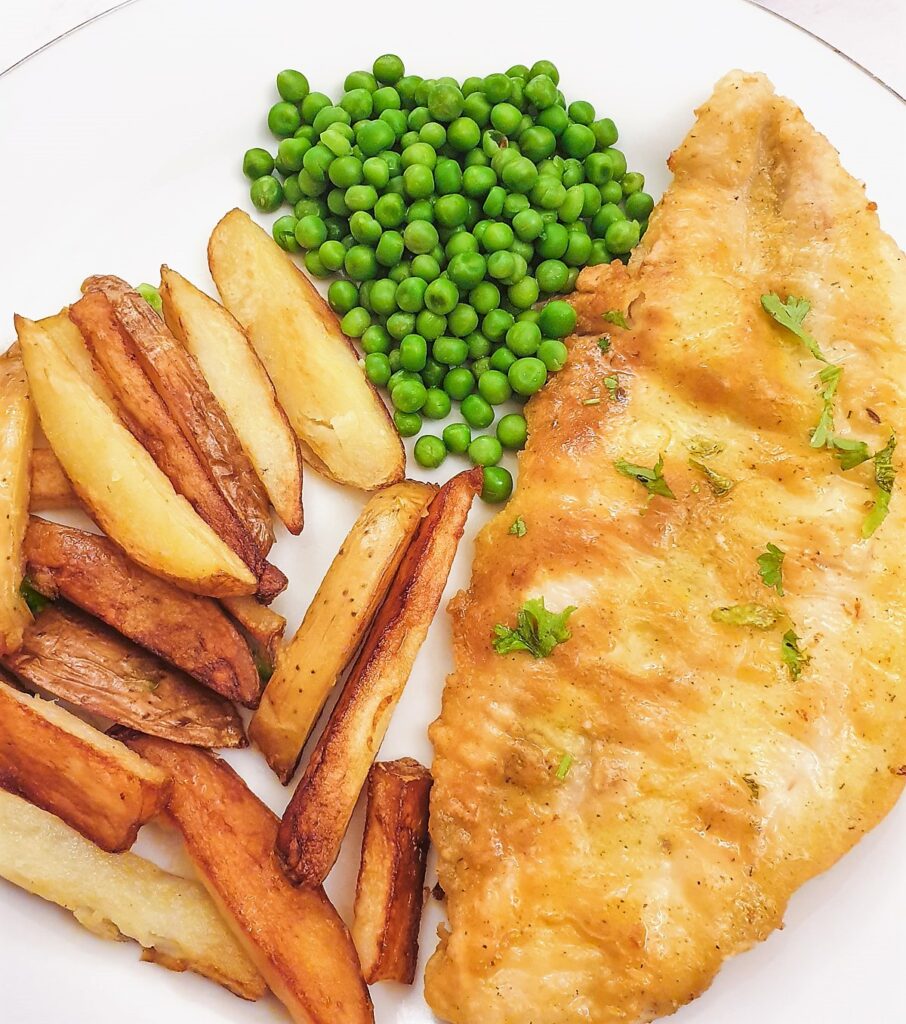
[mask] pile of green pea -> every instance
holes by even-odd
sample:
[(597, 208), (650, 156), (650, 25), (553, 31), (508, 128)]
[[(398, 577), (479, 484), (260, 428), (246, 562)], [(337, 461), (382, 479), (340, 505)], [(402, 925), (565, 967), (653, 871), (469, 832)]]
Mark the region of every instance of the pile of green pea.
[(268, 111), (267, 126), (280, 141), (275, 157), (260, 147), (246, 151), (242, 168), (251, 181), (251, 199), (258, 211), (274, 212), (287, 202), (293, 211), (275, 220), (272, 236), (288, 253), (303, 250), (306, 270), (317, 278), (335, 277), (327, 295), (346, 335), (359, 341), (368, 379), (389, 391), (396, 426), (403, 436), (419, 435), (425, 420), (446, 420), (457, 401), (463, 421), (418, 438), (413, 453), (419, 465), (437, 468), (449, 453), (463, 454), (485, 469), (484, 499), (504, 502), (513, 489), (510, 473), (498, 465), (505, 449), (520, 450), (526, 442), (526, 419), (518, 412), (501, 416), (493, 434), (487, 433), (501, 404), (535, 394), (568, 360), (563, 338), (575, 329), (575, 312), (567, 302), (553, 298), (537, 309), (538, 300), (571, 291), (582, 266), (626, 258), (645, 230), (654, 203), (640, 173), (628, 172), (614, 123), (581, 100), (566, 104), (555, 65), (545, 59), (484, 77), (427, 79), (407, 74), (398, 55), (379, 56), (371, 70), (349, 73), (339, 102), (312, 90), (301, 71), (282, 70), (275, 81), (281, 99)]

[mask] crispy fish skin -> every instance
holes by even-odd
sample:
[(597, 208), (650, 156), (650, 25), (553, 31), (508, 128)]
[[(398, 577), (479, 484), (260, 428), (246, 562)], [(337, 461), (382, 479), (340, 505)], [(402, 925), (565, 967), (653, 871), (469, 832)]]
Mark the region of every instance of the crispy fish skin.
[[(676, 175), (631, 263), (589, 268), (579, 278), (578, 324), (567, 365), (528, 406), (529, 438), (514, 499), (478, 538), (472, 584), (452, 605), (455, 664), (432, 735), (436, 752), (431, 827), (450, 922), (426, 974), (426, 999), (440, 1019), (458, 1024), (640, 1024), (671, 1013), (707, 989), (725, 959), (752, 946), (781, 925), (788, 899), (806, 880), (830, 867), (889, 811), (906, 782), (906, 705), (902, 699), (906, 505), (900, 473), (886, 522), (865, 542), (860, 529), (875, 489), (870, 463), (844, 473), (830, 452), (809, 447), (822, 406), (815, 379), (823, 364), (760, 309), (763, 294), (807, 296), (813, 306), (806, 325), (831, 361), (845, 366), (837, 402), (837, 429), (877, 450), (906, 429), (906, 263), (858, 183), (841, 168), (836, 152), (762, 76), (736, 72), (723, 79), (669, 164)], [(494, 653), (490, 632), (538, 595), (556, 612), (572, 604), (571, 637), (545, 658)], [(783, 606), (791, 625), (760, 631), (713, 622), (713, 609), (744, 602)], [(613, 467), (619, 459), (652, 468), (661, 454), (674, 500), (654, 495)], [(709, 464), (736, 485), (718, 496), (688, 458), (701, 437), (724, 446)], [(783, 598), (763, 585), (756, 561), (769, 542), (785, 551)], [(794, 627), (810, 660), (794, 680), (781, 659), (781, 635)], [(617, 373), (623, 395), (611, 399), (603, 378)], [(614, 309), (628, 318), (625, 330), (603, 317)], [(526, 524), (524, 537), (508, 534), (517, 516)]]
[(215, 601), (182, 590), (135, 565), (108, 538), (32, 517), (25, 538), (26, 570), (34, 586), (50, 600), (61, 596), (98, 618), (128, 638), (177, 667), (221, 695), (249, 706), (257, 705), (262, 685), (247, 644)]
[(55, 602), (44, 609), (27, 629), (20, 650), (0, 658), (0, 662), (29, 688), (41, 690), (89, 712), (144, 733), (204, 747), (245, 747), (246, 740), (241, 719), (230, 701), (211, 692), (82, 612)]

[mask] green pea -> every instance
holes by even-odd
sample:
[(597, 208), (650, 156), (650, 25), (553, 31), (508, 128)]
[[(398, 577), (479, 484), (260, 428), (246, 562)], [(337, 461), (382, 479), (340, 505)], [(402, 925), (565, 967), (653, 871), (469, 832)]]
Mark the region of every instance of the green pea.
[(481, 242), (483, 248), (489, 253), (507, 249), (512, 245), (514, 238), (513, 229), (507, 224), (503, 222), (491, 223), (484, 233)]
[[(453, 423), (444, 428), (442, 435), (443, 442), (449, 452), (457, 454), (464, 454), (468, 449), (471, 439), (471, 430), (467, 423)], [(471, 380), (471, 374), (469, 376)]]
[(530, 197), (533, 204), (547, 210), (555, 210), (564, 202), (566, 195), (566, 189), (562, 183), (551, 175), (543, 174), (538, 177), (530, 193)]
[(422, 381), (428, 389), (439, 387), (442, 383), (448, 368), (435, 360), (429, 356), (426, 361), (425, 367), (421, 373)]
[(478, 380), (483, 373), (490, 369), (491, 369), (489, 357), (483, 357), (473, 362), (470, 367), (469, 367), (476, 381)]
[(356, 129), (356, 143), (365, 157), (376, 156), (393, 145), (395, 141), (395, 134), (393, 129), (387, 122), (380, 120), (371, 120), (362, 122)]
[(451, 398), (460, 402), (475, 390), (475, 381), (471, 372), (466, 367), (457, 367), (448, 371), (443, 380), (443, 387)]
[(495, 73), (485, 77), (483, 81), (482, 91), (489, 102), (496, 105), (509, 99), (511, 92), (511, 81), (505, 74)]
[(370, 185), (359, 184), (351, 186), (346, 190), (345, 197), (346, 204), (351, 211), (367, 211), (373, 209), (377, 201), (377, 193), (374, 187)]
[(482, 322), (482, 333), (493, 342), (503, 340), (509, 329), (516, 322), (512, 314), (503, 309), (495, 308), (486, 314)]
[(377, 82), (374, 76), (369, 72), (360, 70), (349, 73), (344, 82), (344, 90), (349, 91), (358, 88), (364, 88), (372, 93), (377, 87)]
[(622, 209), (613, 203), (604, 203), (593, 218), (590, 226), (592, 236), (601, 238), (605, 237), (607, 230), (612, 224), (625, 219), (625, 215)]
[(378, 222), (366, 211), (355, 211), (349, 219), (350, 230), (355, 240), (360, 243), (367, 246), (374, 246), (381, 237), (382, 230)]
[[(399, 311), (387, 318), (386, 325), (386, 329), (392, 338), (399, 341), (408, 334), (412, 333), (416, 331), (416, 317), (414, 313)], [(418, 333), (425, 334), (422, 330), (418, 328)]]
[(489, 191), (482, 205), (483, 212), (490, 217), (494, 217), (499, 216), (502, 212), (506, 194), (505, 190), (502, 187), (494, 185)]
[(520, 156), (505, 165), (502, 172), (502, 177), (505, 185), (515, 192), (523, 194), (528, 193), (532, 190), (539, 177), (537, 169), (532, 161), (526, 157)]
[(400, 363), (402, 368), (412, 371), (421, 371), (425, 366), (427, 358), (427, 344), (424, 338), (416, 334), (410, 334), (403, 338), (400, 344)]
[(638, 172), (628, 172), (623, 175), (621, 182), (621, 188), (624, 196), (629, 196), (642, 190), (645, 183), (644, 175)]
[(284, 100), (273, 105), (269, 110), (267, 118), (268, 127), (275, 136), (283, 138), (292, 136), (302, 122), (302, 117), (296, 105)]
[(472, 393), (463, 399), (461, 405), (461, 412), (465, 420), (473, 429), (484, 429), (492, 423), (495, 415), (492, 406), (478, 394)]
[[(318, 256), (326, 270), (332, 273), (338, 271), (343, 265), (346, 251), (341, 242), (334, 240), (326, 240), (318, 249)], [(294, 240), (298, 248), (298, 242), (294, 236)]]
[(502, 417), (497, 426), (496, 431), (497, 438), (503, 448), (511, 450), (521, 450), (525, 445), (527, 438), (527, 425), (524, 415), (513, 413)]
[[(569, 240), (567, 250), (563, 257), (563, 261), (568, 267), (573, 269), (583, 267), (587, 261), (592, 249), (592, 239), (586, 232), (574, 231), (569, 233)], [(570, 284), (568, 279), (563, 290), (569, 290)]]
[(571, 102), (567, 109), (569, 117), (575, 122), (584, 126), (591, 126), (595, 119), (595, 111), (593, 105), (586, 101), (579, 100)]
[(494, 105), (490, 114), (490, 120), (493, 127), (505, 135), (509, 135), (515, 132), (522, 119), (521, 111), (515, 106), (508, 102), (501, 102)]
[(398, 284), (396, 295), (396, 300), (399, 308), (407, 312), (416, 313), (424, 307), (424, 293), (427, 287), (427, 282), (418, 276), (411, 276)]
[(513, 324), (507, 332), (506, 337), (506, 347), (517, 357), (523, 357), (534, 355), (538, 348), (542, 337), (540, 328), (534, 323), (521, 321)]
[(390, 352), (392, 345), (392, 340), (385, 327), (375, 324), (366, 329), (362, 336), (361, 341), (362, 348), (366, 355), (379, 353), (385, 355)]
[(451, 400), (449, 395), (443, 390), (436, 387), (428, 388), (426, 399), (422, 410), (422, 414), (425, 418), (438, 420), (446, 418), (450, 414), (451, 408)]
[(512, 306), (520, 310), (527, 310), (538, 300), (540, 289), (536, 278), (528, 275), (517, 282), (509, 286), (507, 290), (507, 297)]
[(369, 301), (371, 309), (381, 317), (388, 317), (398, 310), (395, 297), (397, 284), (387, 278), (374, 281), (370, 292)]
[(357, 306), (349, 310), (343, 317), (340, 325), (342, 330), (348, 337), (360, 338), (371, 324), (371, 316), (367, 309), (361, 306)]
[(510, 367), (507, 374), (508, 380), (513, 390), (519, 395), (528, 396), (534, 394), (542, 388), (547, 378), (547, 369), (544, 363), (538, 358), (531, 356), (517, 359)]
[(415, 444), (413, 453), (417, 463), (425, 468), (438, 468), (447, 456), (447, 450), (443, 440), (433, 435), (427, 434), (420, 437)]
[(554, 300), (547, 303), (540, 312), (538, 324), (543, 336), (553, 338), (562, 338), (572, 333), (575, 329), (577, 317), (574, 308), (567, 302), (563, 300)]
[(438, 243), (437, 231), (434, 225), (425, 220), (416, 220), (408, 224), (404, 231), (403, 235), (406, 247), (411, 252), (415, 254), (428, 254)]
[(609, 118), (604, 118), (595, 121), (590, 125), (595, 136), (597, 146), (601, 149), (612, 147), (618, 140), (618, 131), (613, 121)]
[(622, 191), (620, 182), (612, 180), (599, 187), (603, 203), (619, 203), (622, 198)]
[(289, 68), (278, 73), (276, 80), (277, 89), (282, 99), (291, 103), (301, 103), (309, 93), (309, 84), (305, 75), (298, 71)]
[(512, 390), (505, 373), (492, 368), (482, 373), (478, 380), (478, 392), (491, 406), (501, 404), (511, 398)]
[(422, 428), (422, 417), (418, 412), (406, 413), (396, 410), (393, 415), (394, 422), (399, 434), (403, 437), (410, 437), (419, 433)]
[(654, 205), (654, 201), (652, 196), (642, 191), (635, 191), (627, 196), (625, 204), (626, 214), (628, 218), (641, 221), (647, 219), (653, 210)]
[(530, 209), (531, 205), (527, 195), (516, 192), (512, 192), (505, 197), (503, 212), (503, 217), (512, 222), (516, 215), (521, 212)]
[(540, 263), (536, 269), (536, 277), (541, 291), (551, 293), (563, 292), (568, 275), (568, 267), (561, 260), (549, 259)]
[(547, 74), (536, 74), (531, 77), (525, 85), (525, 98), (541, 111), (557, 103), (557, 93), (556, 84)]
[(608, 227), (604, 237), (607, 248), (610, 253), (617, 255), (628, 254), (640, 239), (640, 230), (638, 222), (633, 220), (623, 220), (615, 222)]
[(383, 387), (387, 385), (391, 375), (390, 363), (386, 354), (379, 352), (374, 352), (366, 355), (365, 360), (365, 373), (369, 380), (378, 387)]
[[(468, 230), (461, 230), (453, 234), (447, 242), (444, 251), (448, 260), (452, 262), (455, 257), (460, 255), (473, 254), (478, 253), (479, 245), (478, 240)], [(459, 287), (459, 282), (452, 277), (451, 278)]]
[[(475, 92), (466, 97), (463, 106), (462, 115), (475, 123), (480, 130), (486, 128), (490, 123), (490, 113), (493, 105), (487, 97), (481, 92)], [(473, 144), (477, 146), (480, 138)]]
[[(392, 374), (387, 386), (387, 388), (391, 395), (399, 384), (408, 381), (415, 381), (421, 384), (421, 379), (419, 374), (411, 371), (407, 371), (400, 369), (396, 369)], [(391, 352), (388, 357), (392, 366), (399, 364), (399, 350), (397, 349)]]
[(581, 184), (576, 184), (567, 188), (566, 196), (558, 211), (558, 217), (562, 224), (572, 224), (580, 218), (585, 201), (585, 193)]
[(389, 193), (379, 197), (373, 206), (373, 216), (383, 228), (395, 228), (401, 226), (405, 218), (406, 208), (402, 197), (393, 193)]
[[(439, 277), (429, 283), (425, 293), (425, 305), (428, 310), (439, 315), (445, 315), (451, 312), (457, 304), (459, 296), (457, 287), (449, 280), (442, 277)], [(441, 362), (445, 361), (436, 356)], [(460, 359), (455, 362), (464, 361)]]
[(415, 103), (415, 93), (417, 88), (423, 80), (421, 76), (413, 75), (404, 75), (400, 80), (395, 83), (397, 90), (400, 95), (404, 107), (412, 107)]
[(449, 336), (440, 336), (433, 342), (432, 351), (433, 358), (438, 362), (448, 366), (457, 366), (465, 362), (468, 356), (468, 344), (461, 339)]
[(482, 255), (476, 252), (464, 252), (453, 256), (450, 261), (447, 272), (451, 281), (459, 288), (466, 290), (474, 288), (483, 281), (486, 271), (486, 260)]
[(588, 181), (599, 187), (611, 180), (613, 176), (613, 160), (607, 152), (594, 152), (585, 157), (585, 170)]
[(474, 332), (478, 325), (479, 318), (477, 312), (469, 305), (459, 302), (448, 315), (448, 330), (453, 336), (464, 338)]
[(399, 284), (403, 281), (411, 278), (411, 266), (410, 261), (404, 259), (388, 269), (387, 274), (388, 278)]
[(374, 279), (377, 275), (377, 261), (373, 250), (365, 245), (357, 244), (348, 249), (344, 262), (344, 271), (351, 280), (360, 282)]
[(464, 196), (455, 194), (451, 195), (442, 195), (437, 198), (434, 205), (435, 215), (437, 223), (444, 227), (457, 227), (464, 224), (468, 210), (467, 202)]
[(327, 183), (323, 180), (318, 181), (304, 169), (297, 174), (297, 183), (302, 194), (311, 198), (317, 197), (327, 190)]
[(353, 122), (364, 120), (370, 118), (373, 109), (372, 94), (369, 90), (361, 87), (345, 92), (340, 101), (340, 106), (348, 112)]
[(305, 152), (303, 156), (303, 168), (315, 181), (324, 182), (328, 179), (328, 169), (335, 158), (332, 152), (325, 146), (319, 143)]
[(465, 99), (461, 90), (456, 85), (444, 82), (438, 82), (430, 91), (427, 105), (432, 116), (437, 121), (447, 123), (454, 121), (463, 113)]
[(476, 285), (469, 294), (469, 302), (480, 316), (485, 316), (500, 305), (500, 291), (493, 282), (483, 281)]
[(305, 198), (299, 185), (296, 175), (291, 175), (285, 179), (283, 185), (285, 202), (294, 207), (299, 201)]
[(267, 213), (273, 212), (279, 208), (282, 204), (284, 196), (283, 189), (279, 181), (271, 175), (264, 175), (253, 182), (250, 189), (250, 197), (253, 204), (259, 211)]
[(335, 124), (351, 124), (351, 118), (348, 112), (341, 107), (332, 105), (320, 109), (312, 122), (312, 126), (316, 135), (320, 136), (326, 129)]
[[(489, 435), (481, 435), (472, 441), (467, 450), (470, 461), (475, 465), (482, 466), (494, 466), (499, 462), (503, 455), (502, 447), (497, 438)], [(495, 371), (488, 371), (494, 374)]]
[(351, 211), (346, 203), (345, 192), (345, 188), (335, 188), (330, 191), (327, 196), (327, 203), (328, 209), (334, 216), (348, 218)]
[(376, 80), (385, 85), (395, 85), (404, 74), (404, 65), (402, 59), (394, 54), (384, 54), (375, 59), (373, 66), (373, 73)]
[(390, 230), (382, 233), (376, 247), (375, 254), (378, 263), (386, 267), (394, 266), (400, 262), (404, 251), (404, 238), (399, 232)]
[(404, 186), (407, 195), (413, 200), (426, 199), (434, 193), (435, 185), (431, 169), (423, 164), (413, 164), (406, 168), (403, 175)]
[(425, 401), (427, 394), (427, 390), (420, 379), (406, 379), (399, 382), (393, 389), (391, 393), (391, 401), (396, 409), (405, 413), (411, 413), (420, 411)]
[(511, 495), (513, 488), (513, 480), (509, 471), (502, 467), (496, 466), (486, 466), (484, 470), (481, 498), (486, 502), (492, 504), (498, 504), (506, 501)]
[(556, 150), (556, 137), (550, 129), (542, 125), (536, 125), (528, 128), (519, 135), (519, 143), (523, 156), (536, 163), (536, 164), (550, 157)]
[[(319, 142), (327, 147), (335, 157), (343, 157), (348, 156), (352, 153), (353, 147), (351, 141), (346, 138), (344, 134), (334, 128), (329, 128), (321, 133)], [(283, 140), (289, 142), (298, 142), (301, 140)]]
[(243, 158), (242, 168), (245, 175), (253, 181), (271, 174), (275, 166), (275, 162), (272, 156), (265, 149), (256, 147), (246, 151)]
[(443, 333), (446, 328), (446, 317), (432, 312), (426, 308), (419, 312), (415, 318), (415, 330), (429, 341), (437, 340)]
[(297, 222), (295, 217), (291, 215), (287, 215), (277, 219), (274, 223), (272, 229), (272, 236), (279, 246), (286, 251), (291, 252), (297, 252), (299, 249), (299, 245), (295, 237), (294, 230)]
[(568, 358), (568, 351), (563, 342), (558, 339), (544, 339), (538, 348), (537, 355), (545, 365), (548, 371), (557, 372), (565, 366)]
[(441, 272), (439, 262), (432, 253), (424, 253), (416, 256), (413, 260), (411, 266), (413, 276), (420, 278), (426, 282), (430, 282), (439, 277)]
[(338, 157), (333, 160), (328, 167), (328, 176), (331, 182), (339, 188), (346, 189), (363, 181), (363, 167), (362, 162), (352, 155)]
[(402, 102), (398, 92), (391, 86), (384, 86), (379, 88), (372, 94), (373, 108), (373, 112), (378, 115), (387, 110), (401, 110)]
[(465, 153), (473, 149), (480, 143), (480, 128), (477, 122), (470, 116), (461, 116), (454, 119), (450, 124), (447, 130), (447, 141), (451, 148), (460, 153)]
[(584, 165), (582, 161), (573, 157), (570, 157), (564, 160), (563, 173), (561, 180), (564, 187), (568, 190), (574, 186), (583, 183), (585, 179), (585, 174)]
[(626, 173), (627, 169), (627, 164), (625, 156), (620, 150), (610, 147), (603, 151), (610, 156), (613, 167), (613, 177), (618, 181), (622, 179)]
[(582, 212), (581, 216), (585, 219), (591, 219), (598, 211), (602, 204), (601, 194), (599, 188), (587, 181), (581, 186), (583, 191), (584, 198)]
[(469, 348), (469, 358), (475, 360), (483, 358), (489, 355), (492, 347), (491, 342), (478, 331), (474, 331), (466, 337)]
[(328, 302), (335, 313), (342, 316), (358, 304), (358, 289), (352, 282), (343, 280), (333, 281), (328, 290)]
[(301, 118), (308, 124), (313, 125), (315, 119), (318, 113), (323, 109), (332, 105), (331, 99), (323, 93), (317, 92), (310, 92), (302, 101), (299, 107), (301, 114)]

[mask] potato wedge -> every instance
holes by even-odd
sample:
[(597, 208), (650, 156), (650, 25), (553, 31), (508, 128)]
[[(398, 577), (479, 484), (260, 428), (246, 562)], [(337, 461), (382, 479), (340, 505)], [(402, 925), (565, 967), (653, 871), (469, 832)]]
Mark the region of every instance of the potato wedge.
[[(25, 539), (26, 569), (33, 586), (50, 600), (61, 596), (103, 621), (126, 637), (180, 669), (221, 695), (250, 707), (257, 706), (262, 685), (251, 654), (241, 635), (215, 601), (186, 592), (136, 566), (107, 538), (32, 517)], [(210, 746), (196, 739), (186, 739), (191, 743)]]
[(273, 673), (280, 644), (286, 628), (286, 619), (281, 615), (268, 608), (253, 598), (242, 597), (222, 598), (220, 603), (240, 627), (251, 647), (259, 673), (264, 679), (268, 679)]
[(0, 357), (0, 654), (14, 652), (21, 644), (24, 630), (31, 621), (30, 612), (20, 592), (24, 568), (23, 543), (27, 524), (31, 475), (30, 468), (34, 429), (34, 413), (20, 353), (15, 349)]
[(88, 278), (82, 286), (85, 293), (98, 292), (106, 296), (115, 309), (117, 319), (131, 340), (141, 366), (226, 501), (253, 538), (261, 555), (266, 555), (275, 540), (267, 495), (225, 413), (210, 390), (194, 357), (173, 336), (160, 316), (155, 313), (145, 299), (119, 278), (101, 275)]
[(424, 893), (423, 889), (429, 840), (428, 831), (429, 798), (432, 782), (430, 772), (415, 760), (405, 758), (397, 761), (374, 764), (369, 774), (366, 820), (355, 900), (355, 918), (352, 932), (366, 981), (371, 984), (385, 979), (412, 985), (418, 958), (418, 940)]
[(54, 816), (11, 793), (0, 791), (0, 876), (31, 893), (71, 911), (80, 924), (99, 937), (114, 940), (133, 939), (143, 947), (142, 958), (177, 971), (189, 970), (213, 980), (245, 999), (256, 1000), (267, 990), (263, 979), (234, 938), (201, 884), (169, 873), (133, 853), (105, 853)]
[(26, 629), (20, 650), (1, 658), (2, 664), (30, 689), (46, 692), (95, 715), (149, 734), (204, 747), (246, 747), (242, 721), (233, 705), (141, 649), (96, 620), (65, 604), (49, 604)]
[(91, 354), (79, 329), (69, 317), (69, 307), (65, 307), (60, 313), (41, 319), (38, 323), (51, 338), (57, 349), (65, 355), (84, 381), (110, 409), (117, 411), (117, 403), (114, 395), (106, 381), (95, 369)]
[(31, 465), (31, 479), (29, 507), (31, 512), (38, 512), (79, 507), (79, 501), (58, 460), (50, 448), (34, 448), (32, 452)]
[(146, 737), (131, 737), (127, 742), (139, 753), (171, 775), (173, 784), (168, 813), (180, 832), (201, 879), (242, 946), (297, 1024), (362, 1024), (373, 1021), (372, 1007), (350, 935), (321, 888), (295, 890), (283, 875), (273, 851), (278, 822), (273, 814), (247, 787), (240, 777), (224, 762), (201, 751)]
[(131, 339), (119, 323), (113, 306), (106, 296), (92, 291), (70, 307), (69, 315), (82, 333), (96, 365), (115, 397), (120, 417), (179, 493), (187, 499), (198, 514), (242, 559), (256, 577), (260, 577), (263, 567), (263, 559), (251, 535), (225, 499), (140, 365)]
[(195, 358), (213, 394), (225, 412), (284, 526), (291, 534), (300, 534), (303, 524), (302, 489), (302, 462), (298, 441), (284, 412), (277, 400), (273, 384), (240, 325), (226, 309), (173, 270), (163, 265), (161, 269), (161, 294), (164, 318), (171, 332)]
[(315, 469), (340, 482), (369, 491), (402, 479), (406, 465), (402, 442), (381, 399), (359, 365), (357, 353), (339, 328), (338, 320), (311, 283), (266, 232), (235, 208), (216, 225), (208, 246), (209, 267), (224, 304), (242, 325), (274, 384), (279, 399), (301, 443), (303, 456)]
[(241, 560), (176, 491), (149, 455), (100, 398), (41, 326), (20, 316), (15, 319), (32, 396), (45, 435), (78, 496), (100, 528), (137, 563), (191, 591), (215, 596), (254, 593), (257, 580)]
[(166, 774), (117, 741), (96, 730), (56, 704), (24, 694), (0, 679), (0, 787), (22, 794), (33, 803), (54, 814), (105, 850), (115, 852), (130, 848), (141, 825), (161, 811), (167, 800), (168, 782)]
[(250, 726), (250, 735), (284, 785), (289, 783), (303, 749), (331, 691), (354, 656), (384, 596), (435, 489), (419, 482), (405, 481), (376, 492), (367, 503), (336, 556), (291, 643), (278, 654), (277, 665)]
[(290, 878), (303, 885), (320, 885), (333, 865), (362, 788), (440, 602), (472, 501), (482, 487), (483, 471), (478, 467), (454, 476), (436, 494), (418, 528), (345, 683), (340, 696), (283, 817), (276, 847)]

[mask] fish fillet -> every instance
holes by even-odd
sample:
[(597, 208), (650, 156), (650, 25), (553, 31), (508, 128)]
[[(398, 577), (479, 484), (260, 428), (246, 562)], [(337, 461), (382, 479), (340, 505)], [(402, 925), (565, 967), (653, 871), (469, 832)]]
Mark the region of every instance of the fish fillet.
[[(455, 1024), (633, 1024), (669, 1014), (705, 990), (726, 958), (745, 950), (780, 926), (789, 897), (806, 880), (831, 866), (890, 810), (906, 781), (906, 699), (902, 643), (906, 621), (906, 473), (893, 491), (889, 516), (870, 539), (862, 540), (862, 523), (877, 493), (872, 461), (844, 472), (830, 451), (809, 446), (822, 406), (819, 359), (759, 306), (765, 293), (808, 297), (813, 308), (804, 323), (830, 362), (843, 367), (834, 409), (837, 434), (883, 449), (892, 431), (906, 439), (906, 260), (880, 226), (861, 185), (842, 169), (836, 151), (762, 75), (733, 72), (722, 80), (670, 162), (675, 177), (632, 261), (586, 269), (574, 299), (580, 319), (567, 366), (528, 406), (530, 436), (515, 497), (478, 538), (471, 586), (451, 603), (456, 662), (432, 736), (436, 751), (431, 829), (450, 923), (426, 972), (426, 998), (439, 1017)], [(543, 658), (494, 652), (490, 635), (498, 622), (512, 627), (525, 600), (537, 597), (556, 612), (572, 604), (571, 637)], [(765, 630), (713, 620), (714, 610), (748, 603), (764, 606), (782, 618)], [(660, 455), (674, 501), (617, 472), (618, 459), (653, 469)], [(756, 560), (771, 543), (783, 550), (782, 596), (763, 582)], [(780, 648), (789, 629), (807, 660), (796, 679)], [(509, 531), (518, 516), (526, 524), (524, 537)]]

